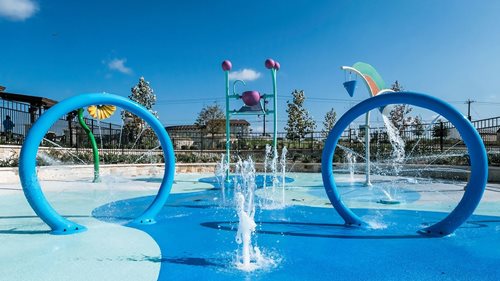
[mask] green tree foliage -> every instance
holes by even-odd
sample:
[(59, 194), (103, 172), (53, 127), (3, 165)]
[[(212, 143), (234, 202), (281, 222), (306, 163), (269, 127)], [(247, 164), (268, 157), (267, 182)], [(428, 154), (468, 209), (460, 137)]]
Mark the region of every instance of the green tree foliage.
[(306, 97), (303, 90), (294, 90), (292, 93), (293, 99), (291, 102), (287, 100), (287, 109), (288, 119), (286, 127), (285, 125), (285, 130), (287, 133), (286, 138), (293, 140), (298, 140), (302, 139), (309, 133), (313, 132), (316, 127), (315, 121), (309, 116), (309, 112), (304, 108), (304, 104)]
[(220, 134), (225, 132), (225, 114), (223, 110), (218, 103), (211, 105), (205, 105), (199, 113), (197, 118), (195, 122), (195, 125), (199, 126), (202, 131), (206, 134), (210, 134), (212, 141), (212, 147), (215, 145), (214, 140), (216, 134)]
[(324, 118), (323, 125), (322, 136), (326, 138), (334, 126), (336, 122), (336, 118), (337, 116), (336, 112), (334, 108), (331, 108), (331, 110), (327, 112)]
[[(411, 126), (415, 125), (415, 117), (409, 116), (413, 109), (410, 105), (404, 104), (398, 104), (393, 106), (393, 107), (389, 114), (389, 119), (396, 129), (399, 131), (400, 135)], [(397, 80), (392, 84), (391, 89), (396, 92), (404, 91), (403, 87)], [(393, 94), (398, 94), (397, 92)]]
[(207, 132), (212, 134), (219, 133), (223, 133), (225, 125), (225, 115), (223, 110), (219, 104), (216, 103), (212, 105), (205, 105), (199, 113), (197, 118), (194, 124), (203, 129)]
[(414, 119), (413, 124), (413, 130), (415, 134), (415, 135), (419, 136), (419, 137), (423, 135), (425, 129), (424, 128), (423, 124), (422, 119), (420, 116), (416, 116)]
[[(146, 123), (143, 119), (128, 111), (123, 110), (121, 113), (122, 120), (124, 121), (124, 135), (128, 136), (128, 141), (137, 144), (141, 144), (146, 147), (157, 146), (157, 139), (154, 132)], [(139, 80), (138, 84), (131, 88), (131, 94), (129, 95), (129, 99), (142, 105), (151, 113), (158, 118), (158, 113), (153, 108), (156, 102), (156, 96), (148, 81), (147, 82), (142, 76)]]
[(432, 129), (432, 136), (435, 138), (445, 138), (447, 137), (449, 133), (448, 129), (443, 126), (443, 123), (441, 119), (440, 119), (436, 121), (435, 124)]
[(396, 92), (399, 92), (404, 90), (404, 88), (398, 81), (397, 79), (391, 86), (391, 89)]

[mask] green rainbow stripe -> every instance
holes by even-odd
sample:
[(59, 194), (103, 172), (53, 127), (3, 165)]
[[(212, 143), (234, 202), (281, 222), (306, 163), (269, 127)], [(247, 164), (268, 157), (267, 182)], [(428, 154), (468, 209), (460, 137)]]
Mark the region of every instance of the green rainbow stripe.
[(381, 90), (386, 89), (385, 83), (380, 74), (376, 71), (374, 67), (369, 64), (361, 62), (358, 62), (353, 65), (353, 68), (357, 70), (362, 73), (365, 78), (368, 82), (369, 86), (372, 96), (374, 96)]

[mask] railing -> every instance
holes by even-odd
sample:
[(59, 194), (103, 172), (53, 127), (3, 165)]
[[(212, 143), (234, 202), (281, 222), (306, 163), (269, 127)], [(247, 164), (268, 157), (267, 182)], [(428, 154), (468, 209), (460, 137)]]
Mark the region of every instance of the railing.
[[(448, 122), (432, 124), (424, 124), (419, 128), (409, 127), (399, 132), (406, 143), (407, 153), (415, 154), (434, 153), (449, 151), (465, 151), (465, 147), (452, 124)], [(85, 122), (93, 132), (99, 147), (110, 153), (123, 154), (125, 150), (138, 149), (152, 149), (158, 145), (156, 137), (148, 133), (142, 135), (138, 139), (139, 132), (133, 132), (123, 129), (121, 125), (86, 118)], [(3, 100), (0, 109), (0, 116), (4, 121), (6, 114), (10, 116), (15, 125), (12, 131), (6, 132), (2, 121), (0, 125), (0, 144), (22, 144), (27, 133), (33, 123), (44, 110), (32, 107), (26, 104)], [(212, 154), (225, 149), (225, 133), (212, 134), (199, 130), (184, 132), (169, 132), (174, 148), (178, 151)], [(72, 148), (85, 151), (90, 145), (87, 136), (72, 114), (62, 117), (50, 128), (45, 137), (51, 145)], [(306, 153), (312, 155), (320, 155), (326, 136), (324, 132), (312, 132), (305, 134), (300, 138), (291, 138), (281, 131), (278, 135), (278, 147), (286, 146), (291, 153)], [(249, 152), (263, 152), (265, 145), (272, 143), (272, 134), (253, 133), (240, 133), (231, 135), (232, 152), (242, 154)], [(500, 116), (471, 122), (480, 134), (488, 151), (500, 152)], [(383, 157), (391, 152), (389, 139), (385, 127), (371, 128), (371, 140), (370, 144), (373, 157)], [(343, 134), (339, 142), (343, 146), (358, 151), (364, 150), (364, 130), (356, 127), (347, 129)], [(426, 131), (421, 128), (431, 127)]]

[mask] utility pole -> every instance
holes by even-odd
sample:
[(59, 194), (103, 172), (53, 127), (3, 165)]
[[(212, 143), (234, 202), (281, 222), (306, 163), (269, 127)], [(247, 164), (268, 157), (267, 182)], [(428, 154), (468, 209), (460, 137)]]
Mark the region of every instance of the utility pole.
[(477, 101), (475, 101), (470, 99), (466, 99), (468, 100), (464, 103), (468, 105), (468, 110), (467, 117), (469, 121), (472, 121), (471, 115), (470, 114), (471, 104), (475, 102)]

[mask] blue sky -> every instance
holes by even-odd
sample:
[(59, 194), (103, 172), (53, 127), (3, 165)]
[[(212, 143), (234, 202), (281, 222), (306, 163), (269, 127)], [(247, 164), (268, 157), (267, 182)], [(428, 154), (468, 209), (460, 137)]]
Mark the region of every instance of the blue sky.
[[(398, 1), (362, 1), (358, 0), (332, 1), (125, 1), (0, 0), (0, 33), (2, 37), (0, 66), (0, 85), (6, 86), (8, 91), (49, 97), (58, 100), (82, 93), (104, 91), (126, 96), (142, 75), (150, 82), (158, 97), (157, 110), (164, 125), (191, 124), (203, 105), (224, 101), (224, 77), (220, 65), (222, 60), (231, 59), (234, 70), (253, 70), (259, 78), (247, 83), (247, 89), (271, 92), (270, 73), (264, 67), (264, 60), (269, 57), (279, 60), (281, 67), (278, 76), (280, 127), (286, 122), (286, 101), (294, 89), (304, 89), (308, 99), (306, 106), (320, 124), (326, 111), (333, 107), (340, 114), (368, 94), (364, 88), (359, 89), (354, 98), (350, 98), (343, 90), (344, 75), (338, 67), (361, 61), (368, 62), (377, 68), (388, 84), (397, 79), (407, 89), (431, 94), (450, 102), (466, 114), (465, 100), (469, 98), (479, 101), (473, 104), (472, 117), (476, 119), (498, 116), (500, 112), (500, 90), (496, 87), (500, 49), (500, 1)], [(252, 117), (254, 130), (260, 131), (260, 119)]]

